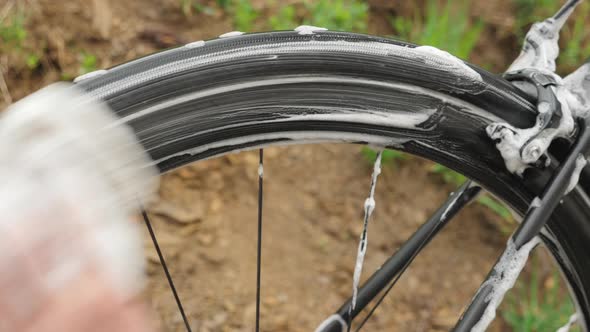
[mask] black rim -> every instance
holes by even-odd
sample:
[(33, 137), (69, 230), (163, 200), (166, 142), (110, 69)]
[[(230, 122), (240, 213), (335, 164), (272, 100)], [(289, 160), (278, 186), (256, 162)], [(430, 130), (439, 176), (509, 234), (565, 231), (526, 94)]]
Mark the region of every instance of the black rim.
[[(477, 68), (483, 79), (483, 86), (460, 86), (439, 75), (428, 65), (361, 52), (353, 54), (333, 54), (329, 52), (304, 53), (294, 50), (275, 58), (253, 57), (227, 60), (225, 64), (215, 63), (179, 73), (170, 72), (148, 82), (109, 90), (107, 101), (122, 117), (141, 111), (147, 107), (185, 95), (196, 86), (200, 89), (210, 88), (216, 84), (227, 85), (232, 81), (241, 82), (254, 76), (260, 81), (298, 76), (329, 76), (337, 73), (339, 77), (364, 77), (374, 82), (394, 82), (419, 86), (433, 93), (443, 93), (467, 104), (439, 100), (433, 104), (429, 96), (415, 93), (404, 107), (437, 105), (437, 109), (419, 128), (409, 129), (333, 120), (305, 121), (277, 117), (275, 112), (291, 97), (294, 101), (303, 93), (307, 95), (320, 91), (314, 103), (309, 105), (309, 112), (318, 112), (318, 100), (338, 100), (342, 107), (358, 105), (360, 97), (366, 107), (371, 107), (370, 95), (378, 106), (388, 105), (385, 109), (398, 109), (403, 105), (395, 103), (408, 97), (408, 92), (386, 87), (381, 89), (352, 80), (344, 82), (318, 82), (315, 87), (300, 82), (235, 91), (168, 107), (161, 112), (129, 122), (162, 171), (166, 171), (194, 161), (241, 149), (249, 149), (279, 143), (299, 141), (288, 135), (321, 133), (366, 135), (369, 139), (343, 139), (350, 142), (373, 143), (372, 138), (388, 138), (393, 143), (378, 145), (399, 149), (440, 163), (470, 177), (512, 205), (515, 210), (524, 213), (533, 197), (538, 196), (553, 170), (534, 171), (536, 176), (526, 176), (524, 181), (507, 173), (501, 158), (485, 134), (484, 128), (497, 116), (516, 126), (524, 127), (533, 122), (534, 109), (527, 97), (504, 81)], [(590, 251), (590, 226), (586, 222), (590, 217), (588, 199), (584, 191), (576, 190), (558, 206), (541, 236), (562, 267), (580, 305), (584, 318), (588, 317), (590, 286), (590, 265), (578, 254)], [(369, 42), (400, 45), (399, 43), (381, 38), (344, 33), (325, 32), (304, 36), (291, 32), (248, 35), (237, 39), (208, 42), (205, 48), (189, 50), (179, 48), (121, 66), (102, 76), (81, 83), (84, 88), (100, 93), (105, 85), (168, 62), (201, 57), (222, 50), (235, 50), (255, 45), (259, 46), (306, 41), (346, 40), (352, 43)], [(255, 103), (248, 105), (253, 111), (240, 118), (231, 106), (244, 101)], [(230, 116), (220, 120), (215, 113), (214, 104), (228, 106)], [(182, 126), (171, 126), (169, 121), (187, 116)], [(198, 152), (182, 152), (193, 148), (207, 145), (211, 147)], [(263, 108), (255, 102), (270, 103), (275, 109)], [(581, 184), (585, 184), (588, 177), (583, 174)], [(408, 139), (399, 145), (399, 138)], [(271, 137), (274, 132), (284, 134)], [(228, 72), (230, 64), (235, 70)]]

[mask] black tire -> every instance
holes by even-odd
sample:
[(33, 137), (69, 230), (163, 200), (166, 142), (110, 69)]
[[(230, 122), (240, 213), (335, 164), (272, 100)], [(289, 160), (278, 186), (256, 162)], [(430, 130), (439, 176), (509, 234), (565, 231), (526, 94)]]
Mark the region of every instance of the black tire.
[[(529, 172), (522, 179), (507, 172), (503, 160), (483, 129), (491, 122), (501, 120), (518, 127), (530, 126), (534, 121), (535, 111), (530, 98), (499, 77), (469, 64), (482, 77), (479, 81), (462, 75), (462, 70), (449, 70), (407, 51), (415, 46), (383, 38), (348, 33), (323, 31), (310, 34), (291, 32), (276, 32), (246, 35), (195, 43), (139, 59), (80, 80), (78, 85), (107, 102), (122, 119), (131, 126), (162, 172), (202, 159), (237, 150), (267, 145), (308, 140), (345, 141), (385, 145), (439, 162), (475, 180), (521, 213), (525, 212), (531, 200), (538, 195), (551, 170)], [(590, 318), (590, 250), (590, 201), (580, 184), (556, 210), (543, 232), (543, 240), (556, 258), (568, 281), (582, 317), (580, 323), (584, 330)], [(388, 113), (396, 121), (388, 122), (374, 119), (374, 110)], [(404, 124), (403, 116), (414, 117), (413, 125)]]

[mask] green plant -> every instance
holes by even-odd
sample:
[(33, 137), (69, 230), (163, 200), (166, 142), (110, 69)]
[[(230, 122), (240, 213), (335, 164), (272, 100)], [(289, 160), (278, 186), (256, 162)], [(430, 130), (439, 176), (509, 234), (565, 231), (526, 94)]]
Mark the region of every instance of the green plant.
[[(180, 0), (180, 6), (181, 10), (186, 17), (192, 16), (193, 12), (202, 13), (206, 15), (213, 15), (216, 13), (216, 9), (214, 7), (202, 4), (202, 0)], [(217, 0), (216, 2), (219, 7), (223, 9), (229, 5), (231, 1), (229, 0)]]
[(78, 55), (78, 62), (79, 64), (77, 73), (70, 71), (63, 71), (60, 78), (64, 81), (70, 81), (78, 75), (82, 75), (97, 70), (98, 66), (98, 61), (96, 56), (86, 52), (80, 52)]
[(81, 53), (80, 56), (81, 60), (80, 63), (79, 74), (85, 74), (96, 70), (97, 68), (97, 60), (96, 56), (93, 55), (88, 53)]
[(312, 1), (308, 0), (303, 3), (302, 10), (304, 13), (303, 17), (297, 17), (296, 8), (292, 5), (283, 6), (278, 10), (277, 14), (271, 17), (268, 22), (269, 26), (275, 30), (286, 30), (302, 24), (311, 25), (327, 28), (333, 30), (337, 30), (359, 32), (366, 32), (368, 16), (368, 6), (364, 1), (354, 0), (322, 0)]
[(255, 20), (259, 17), (259, 12), (251, 5), (250, 0), (235, 0), (232, 5), (231, 11), (233, 15), (234, 26), (237, 30), (242, 31), (252, 31), (254, 26)]
[(437, 0), (427, 0), (425, 14), (423, 15), (417, 10), (412, 18), (397, 16), (390, 18), (390, 23), (396, 32), (398, 37), (422, 45), (428, 45), (440, 48), (460, 58), (467, 59), (475, 46), (483, 29), (483, 22), (479, 21), (473, 22), (469, 19), (469, 2), (463, 1), (448, 1), (443, 6)]
[(231, 2), (231, 0), (216, 0), (216, 4), (221, 8), (226, 8), (230, 6)]
[(461, 174), (454, 171), (440, 164), (433, 164), (430, 170), (434, 173), (440, 175), (444, 182), (454, 185), (455, 187), (459, 187), (461, 185), (465, 182), (467, 178)]
[(583, 2), (576, 13), (573, 24), (569, 30), (568, 28), (567, 41), (562, 49), (558, 62), (561, 71), (571, 71), (578, 67), (586, 58), (590, 56), (590, 40), (587, 33), (589, 27), (588, 25), (588, 21), (590, 9), (590, 4), (587, 2)]
[(296, 11), (294, 6), (287, 5), (283, 7), (279, 10), (277, 14), (270, 17), (268, 23), (272, 30), (289, 30), (298, 25), (298, 19), (296, 15)]
[(487, 195), (482, 195), (477, 198), (477, 202), (482, 205), (486, 207), (501, 217), (505, 220), (512, 220), (513, 216), (510, 210), (502, 203), (497, 200), (491, 196), (486, 194)]
[(0, 18), (0, 54), (7, 54), (11, 59), (11, 65), (20, 68), (32, 70), (36, 69), (40, 64), (41, 59), (37, 52), (30, 47), (25, 43), (28, 35), (25, 25), (26, 21), (26, 18), (22, 9), (17, 6), (16, 10), (5, 15), (4, 17)]
[(365, 2), (356, 0), (321, 0), (317, 1), (305, 1), (305, 7), (310, 15), (302, 22), (305, 24), (314, 25), (334, 30), (350, 31), (357, 32), (365, 32), (367, 28), (368, 10), (368, 6)]
[[(400, 151), (395, 150), (385, 149), (382, 155), (382, 164), (386, 165), (391, 164), (396, 165), (397, 162), (408, 158), (408, 155)], [(368, 147), (363, 147), (361, 151), (366, 160), (370, 162), (370, 163), (374, 163), (377, 158), (378, 152)]]
[(516, 32), (520, 39), (521, 39), (528, 30), (529, 26), (534, 22), (543, 20), (552, 15), (557, 11), (561, 4), (561, 1), (549, 0), (513, 0), (513, 3), (516, 10), (515, 15), (515, 24)]
[[(566, 323), (570, 317), (576, 310), (565, 288), (561, 283), (560, 273), (555, 269), (549, 278), (542, 282), (537, 261), (542, 258), (535, 255), (530, 258), (531, 265), (529, 271), (530, 275), (521, 274), (512, 292), (508, 293), (504, 302), (500, 308), (500, 314), (507, 324), (511, 326), (513, 332), (548, 331), (555, 331)], [(570, 331), (579, 331), (578, 327), (573, 327)]]
[(13, 15), (8, 15), (7, 17), (0, 19), (0, 40), (4, 47), (15, 47), (20, 49), (23, 43), (27, 36), (27, 32), (24, 26), (25, 18), (22, 13), (17, 13)]
[(27, 67), (31, 70), (32, 70), (38, 67), (40, 62), (40, 58), (38, 55), (34, 54), (30, 54), (26, 57), (26, 61)]

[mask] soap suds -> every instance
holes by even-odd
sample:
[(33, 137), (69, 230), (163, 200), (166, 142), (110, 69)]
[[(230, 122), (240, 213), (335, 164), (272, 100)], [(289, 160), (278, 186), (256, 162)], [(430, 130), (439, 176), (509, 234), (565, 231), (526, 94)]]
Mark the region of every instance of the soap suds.
[(219, 35), (219, 38), (227, 38), (232, 37), (239, 36), (244, 34), (244, 32), (238, 31), (233, 31), (229, 32)]
[(586, 62), (585, 64), (563, 79), (563, 87), (561, 93), (561, 97), (570, 107), (573, 116), (581, 118), (590, 116), (590, 62)]
[(294, 29), (294, 31), (298, 32), (298, 34), (303, 35), (309, 35), (319, 31), (325, 31), (329, 30), (325, 28), (308, 25), (301, 25)]
[(487, 304), (486, 308), (481, 318), (475, 326), (474, 325), (470, 332), (484, 332), (496, 316), (496, 311), (507, 291), (513, 287), (521, 271), (524, 267), (531, 251), (541, 241), (537, 236), (530, 241), (517, 249), (511, 237), (504, 252), (495, 266), (491, 277), (479, 288), (492, 287), (491, 291), (488, 295), (485, 300)]
[[(557, 18), (554, 16), (543, 21), (534, 23), (526, 35), (521, 52), (517, 59), (511, 64), (507, 71), (513, 71), (526, 68), (535, 68), (548, 73), (553, 73), (556, 68), (555, 60), (559, 54), (559, 33), (564, 24), (575, 8), (581, 2), (578, 0), (570, 0), (561, 8), (570, 8), (566, 11), (561, 13), (561, 16)], [(573, 6), (568, 6), (573, 3)]]
[[(295, 52), (315, 52), (315, 51), (356, 54), (368, 54), (376, 56), (399, 56), (409, 60), (422, 62), (433, 61), (439, 64), (431, 69), (437, 72), (442, 72), (446, 75), (439, 78), (451, 85), (458, 91), (467, 91), (476, 93), (492, 86), (483, 84), (479, 75), (473, 76), (473, 70), (465, 71), (455, 65), (455, 61), (451, 62), (441, 57), (436, 57), (424, 51), (416, 51), (412, 48), (391, 44), (368, 41), (362, 41), (354, 42), (343, 40), (323, 41), (309, 40), (303, 41), (273, 44), (272, 49), (266, 45), (250, 46), (235, 50), (214, 52), (202, 55), (197, 58), (188, 58), (159, 65), (137, 74), (129, 75), (117, 81), (106, 84), (91, 92), (95, 96), (101, 99), (106, 99), (117, 91), (129, 88), (163, 76), (209, 65), (215, 63), (248, 57), (268, 56), (275, 57), (281, 54), (289, 54)], [(194, 42), (194, 46), (204, 46), (204, 41)], [(430, 93), (440, 95), (449, 96), (430, 89)], [(376, 85), (375, 81), (366, 80)], [(192, 43), (184, 46), (190, 48)], [(423, 89), (415, 86), (411, 86), (416, 89)]]
[(535, 127), (523, 129), (516, 128), (506, 123), (492, 123), (486, 127), (486, 132), (490, 138), (496, 142), (496, 147), (499, 151), (505, 162), (505, 165), (509, 172), (522, 176), (523, 172), (527, 168), (531, 166), (522, 159), (520, 152), (523, 145), (534, 135), (539, 132), (539, 128)]
[(477, 81), (482, 81), (482, 76), (460, 59), (447, 52), (432, 46), (420, 46), (409, 50), (413, 52), (431, 66), (442, 67), (451, 71), (460, 72), (464, 76), (468, 77), (472, 80)]
[(192, 42), (185, 45), (184, 46), (185, 48), (190, 49), (201, 47), (205, 45), (205, 41), (204, 40), (200, 40), (198, 41)]
[(341, 316), (337, 314), (333, 314), (321, 323), (315, 330), (315, 332), (322, 332), (333, 322), (337, 322), (341, 327), (341, 332), (344, 332), (348, 330), (348, 325)]
[(555, 73), (555, 60), (559, 54), (559, 33), (565, 22), (579, 1), (575, 0), (570, 0), (562, 8), (559, 14), (542, 22), (535, 23), (528, 32), (521, 52), (518, 58), (512, 63), (506, 72), (511, 72), (524, 69), (534, 69), (550, 76), (556, 81), (556, 86), (551, 87), (561, 106), (561, 117), (557, 126), (544, 128), (545, 124), (540, 115), (548, 111), (547, 105), (542, 104), (538, 105), (539, 115), (534, 126), (530, 128), (516, 128), (507, 123), (492, 123), (486, 129), (488, 136), (493, 139), (505, 162), (506, 167), (510, 172), (521, 176), (526, 168), (539, 165), (538, 161), (544, 158), (544, 165), (548, 165), (550, 161), (547, 152), (548, 147), (555, 138), (571, 136), (575, 128), (575, 118), (586, 117), (590, 112), (590, 64), (585, 64), (564, 79)]
[(455, 196), (452, 201), (443, 212), (441, 216), (441, 220), (443, 221), (445, 220), (448, 213), (452, 207), (454, 207), (456, 202), (460, 195), (456, 195), (455, 192), (451, 192), (450, 196)]
[(535, 197), (531, 203), (530, 208), (537, 208), (541, 206), (541, 199), (539, 197)]
[[(153, 164), (157, 165), (171, 159), (188, 155), (193, 155), (202, 153), (208, 150), (216, 149), (221, 147), (242, 146), (250, 144), (250, 147), (243, 147), (225, 151), (224, 153), (236, 153), (266, 146), (272, 141), (272, 145), (307, 144), (314, 144), (331, 142), (346, 143), (357, 143), (359, 142), (368, 143), (382, 148), (396, 146), (406, 143), (408, 139), (389, 138), (376, 135), (342, 132), (297, 131), (299, 132), (280, 132), (246, 136), (238, 138), (230, 138), (203, 145), (199, 147), (185, 150), (154, 161)], [(258, 144), (254, 142), (267, 142)]]
[[(294, 121), (336, 121), (379, 125), (397, 127), (401, 128), (416, 129), (418, 125), (423, 123), (429, 119), (436, 111), (435, 109), (423, 109), (420, 113), (398, 112), (391, 110), (377, 111), (379, 110), (364, 110), (360, 112), (357, 110), (348, 110), (338, 107), (325, 114), (318, 113), (297, 115), (291, 114), (285, 114), (285, 116)], [(297, 106), (289, 108), (297, 108)]]
[(559, 328), (556, 332), (568, 332), (572, 326), (576, 323), (578, 318), (578, 314), (576, 313), (575, 313), (571, 315), (567, 323), (563, 326)]
[(106, 71), (108, 70), (100, 69), (102, 70), (98, 70), (87, 73), (79, 76), (74, 79), (73, 82), (76, 83), (80, 82), (87, 79), (100, 76), (108, 72)]
[(573, 171), (567, 188), (564, 194), (564, 195), (567, 194), (573, 190), (578, 183), (580, 176), (581, 172), (586, 165), (587, 161), (586, 159), (581, 153), (576, 159), (575, 169)]
[(378, 152), (374, 165), (371, 182), (369, 197), (365, 200), (364, 207), (364, 212), (363, 229), (360, 238), (357, 254), (353, 277), (353, 292), (350, 310), (355, 309), (358, 292), (358, 287), (362, 271), (367, 246), (368, 238), (367, 239), (368, 224), (375, 207), (374, 195), (378, 176), (381, 172), (381, 162), (383, 150)]

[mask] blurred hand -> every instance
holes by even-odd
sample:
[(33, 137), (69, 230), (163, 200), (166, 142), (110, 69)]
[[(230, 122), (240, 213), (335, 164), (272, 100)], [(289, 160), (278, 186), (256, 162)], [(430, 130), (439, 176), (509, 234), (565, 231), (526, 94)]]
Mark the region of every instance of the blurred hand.
[(9, 331), (50, 331), (73, 332), (85, 331), (90, 332), (106, 331), (115, 332), (145, 332), (153, 330), (148, 326), (149, 318), (142, 302), (138, 300), (126, 299), (116, 292), (95, 273), (89, 271), (78, 276), (77, 280), (71, 282), (69, 286), (63, 289), (59, 293), (45, 299), (44, 303), (33, 316), (28, 318), (29, 320), (20, 326), (12, 326)]
[(15, 104), (0, 120), (0, 248), (0, 332), (31, 331), (48, 331), (71, 332), (75, 331), (146, 332), (152, 331), (147, 308), (138, 297), (143, 285), (143, 257), (142, 243), (135, 225), (130, 219), (134, 212), (132, 204), (152, 193), (157, 184), (153, 179), (156, 171), (145, 167), (149, 161), (131, 131), (123, 126), (111, 126), (116, 119), (105, 106), (84, 95), (71, 86), (60, 84), (40, 91)]
[[(41, 204), (31, 203), (29, 211), (22, 214), (15, 214), (9, 223), (3, 223), (0, 227), (0, 331), (81, 331), (144, 332), (149, 331), (147, 310), (134, 293), (122, 288), (117, 283), (108, 267), (108, 257), (103, 257), (104, 251), (99, 245), (102, 233), (101, 225), (108, 228), (108, 223), (93, 223), (90, 219), (94, 214), (82, 213), (83, 204), (79, 207), (68, 207), (67, 197), (46, 196), (47, 200)], [(121, 228), (119, 234), (125, 234), (125, 228)], [(27, 214), (29, 218), (21, 220)]]

